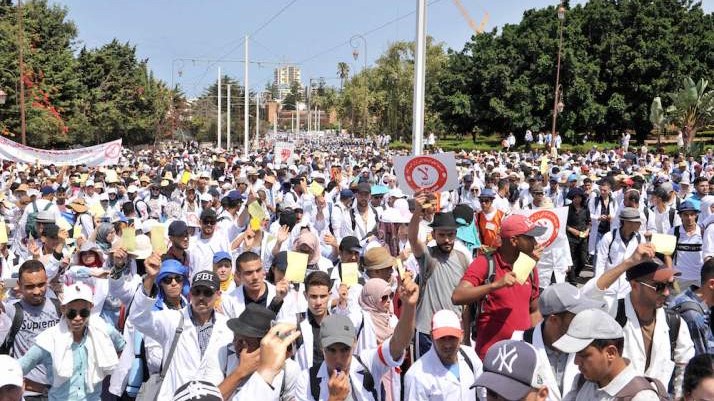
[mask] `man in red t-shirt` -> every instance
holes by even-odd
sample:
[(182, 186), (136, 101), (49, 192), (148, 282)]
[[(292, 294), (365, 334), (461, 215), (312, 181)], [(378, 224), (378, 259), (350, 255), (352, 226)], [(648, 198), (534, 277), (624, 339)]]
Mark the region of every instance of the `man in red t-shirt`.
[(524, 215), (511, 215), (503, 220), (501, 230), (502, 244), (492, 256), (495, 268), (494, 277), (487, 281), (488, 269), (488, 259), (483, 254), (474, 259), (452, 295), (452, 302), (457, 305), (464, 305), (478, 303), (480, 307), (476, 328), (476, 353), (483, 359), (490, 346), (498, 341), (511, 338), (513, 332), (517, 330), (525, 330), (531, 327), (541, 319), (538, 309), (538, 275), (535, 270), (523, 284), (519, 283), (511, 267), (521, 252), (537, 260), (536, 237), (543, 235), (546, 229), (534, 223)]

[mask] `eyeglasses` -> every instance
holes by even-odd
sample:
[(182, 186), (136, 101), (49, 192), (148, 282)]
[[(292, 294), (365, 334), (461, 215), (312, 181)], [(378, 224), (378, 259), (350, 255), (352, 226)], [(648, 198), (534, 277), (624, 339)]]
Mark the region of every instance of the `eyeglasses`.
[(196, 297), (201, 296), (208, 298), (212, 297), (215, 293), (215, 291), (209, 288), (202, 287), (199, 287), (195, 288), (191, 288), (190, 292), (192, 296)]
[(539, 196), (540, 194), (540, 196), (544, 195), (544, 192), (534, 192), (532, 194), (535, 196)]
[(86, 308), (84, 308), (80, 310), (73, 309), (69, 309), (66, 314), (67, 320), (71, 320), (75, 319), (78, 315), (82, 318), (86, 318), (90, 316), (90, 309)]
[(382, 302), (387, 302), (393, 299), (393, 295), (391, 292), (390, 294), (384, 295), (381, 298)]
[(206, 225), (212, 225), (210, 226), (216, 225), (217, 222), (214, 220), (205, 220), (201, 222), (203, 223), (201, 224)]
[(169, 275), (163, 278), (162, 278), (161, 282), (166, 285), (169, 285), (174, 281), (179, 284), (183, 283), (184, 279), (185, 278), (181, 275)]
[(658, 293), (664, 293), (665, 289), (673, 290), (673, 283), (669, 282), (664, 283), (662, 282), (655, 282), (654, 284), (650, 284), (642, 281), (638, 281), (638, 283), (643, 285), (654, 290)]
[(493, 199), (487, 198), (483, 198), (485, 199), (480, 199), (478, 200), (482, 203), (492, 203)]

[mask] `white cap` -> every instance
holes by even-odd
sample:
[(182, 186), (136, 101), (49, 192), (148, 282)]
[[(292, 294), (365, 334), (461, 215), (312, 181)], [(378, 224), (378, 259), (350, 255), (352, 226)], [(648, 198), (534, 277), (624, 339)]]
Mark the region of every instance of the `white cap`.
[(92, 188), (95, 184), (93, 180), (89, 179), (85, 182), (85, 187), (92, 186)]
[(102, 201), (109, 201), (109, 198), (107, 192), (104, 192), (99, 195), (99, 200)]
[(129, 185), (127, 189), (127, 193), (134, 193), (138, 192), (138, 187), (136, 185), (132, 184), (130, 185)]
[(204, 201), (211, 202), (213, 201), (213, 196), (208, 193), (204, 193), (200, 195), (200, 201)]
[(0, 387), (2, 387), (10, 385), (19, 387), (23, 387), (23, 376), (22, 369), (18, 361), (7, 355), (0, 355)]
[(453, 311), (445, 309), (433, 314), (432, 321), (432, 328), (431, 335), (433, 339), (437, 339), (448, 336), (452, 336), (459, 337), (463, 335), (463, 332), (460, 319)]
[(110, 194), (117, 194), (117, 189), (114, 187), (108, 187), (106, 191), (107, 195)]
[(323, 179), (324, 181), (325, 177), (324, 174), (319, 171), (314, 171), (310, 173), (310, 178), (314, 180), (315, 179)]
[(404, 198), (405, 196), (403, 192), (400, 188), (393, 188), (395, 189), (391, 189), (388, 193), (388, 197), (400, 198)]
[(613, 339), (622, 338), (624, 335), (622, 328), (616, 320), (609, 314), (599, 309), (587, 309), (578, 313), (572, 320), (566, 333), (559, 339), (553, 343), (554, 347), (566, 353), (573, 353), (580, 352), (588, 346), (596, 339)]
[(76, 300), (84, 300), (93, 304), (94, 300), (92, 290), (90, 287), (82, 282), (78, 282), (64, 287), (62, 305), (66, 305)]

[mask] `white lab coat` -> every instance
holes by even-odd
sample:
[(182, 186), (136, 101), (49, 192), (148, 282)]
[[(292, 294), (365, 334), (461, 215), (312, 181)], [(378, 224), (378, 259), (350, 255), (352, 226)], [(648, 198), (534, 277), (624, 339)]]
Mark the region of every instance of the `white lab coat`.
[(554, 273), (556, 283), (560, 283), (565, 282), (565, 278), (569, 267), (573, 265), (568, 239), (567, 239), (565, 233), (557, 236), (553, 243), (544, 250), (537, 264), (539, 279), (539, 285), (542, 289), (548, 287), (551, 283), (552, 274)]
[[(203, 380), (206, 375), (208, 360), (217, 356), (220, 347), (232, 341), (233, 333), (226, 325), (227, 317), (216, 312), (213, 330), (207, 348), (202, 357), (198, 344), (198, 334), (195, 326), (191, 320), (188, 309), (190, 305), (180, 310), (168, 310), (152, 311), (155, 299), (150, 298), (142, 291), (137, 291), (129, 318), (133, 325), (146, 336), (152, 338), (162, 345), (163, 349), (169, 350), (181, 315), (183, 315), (183, 331), (179, 338), (174, 354), (158, 396), (159, 400), (171, 399), (176, 389), (186, 382), (193, 380)], [(221, 383), (212, 383), (216, 386)]]
[[(588, 205), (591, 221), (591, 227), (588, 245), (589, 253), (594, 254), (597, 250), (597, 240), (598, 226), (600, 221), (599, 219), (602, 213), (601, 208), (601, 202), (595, 202), (599, 198), (596, 196), (592, 196), (589, 200)], [(618, 214), (617, 203), (614, 196), (610, 194), (609, 213), (611, 225)]]
[(483, 371), (483, 365), (472, 347), (460, 345), (461, 350), (469, 357), (473, 366), (473, 372), (466, 362), (461, 352), (457, 353), (459, 380), (444, 366), (433, 347), (413, 364), (404, 376), (405, 394), (405, 400), (432, 401), (474, 401), (478, 399), (476, 389), (470, 388)]
[[(228, 292), (221, 297), (221, 305), (223, 309), (223, 314), (228, 318), (237, 318), (244, 311), (246, 306), (244, 288), (242, 285)], [(288, 302), (289, 297), (286, 297), (278, 314), (276, 320), (294, 323), (296, 320), (297, 305), (292, 302)], [(270, 305), (276, 294), (276, 290), (275, 286), (265, 280), (267, 291), (266, 307)]]
[[(594, 277), (590, 281), (595, 282), (603, 273), (612, 269), (634, 254), (639, 244), (645, 241), (644, 237), (640, 234), (635, 234), (626, 246), (618, 229), (614, 234), (612, 230), (604, 234), (597, 246), (597, 259), (594, 268)], [(617, 300), (625, 297), (631, 290), (631, 286), (623, 273), (606, 291), (605, 301), (608, 303), (608, 311), (614, 315), (617, 304)]]
[[(574, 379), (579, 373), (579, 368), (574, 364), (575, 353), (569, 353), (563, 378), (563, 391), (561, 392), (553, 367), (550, 364), (543, 339), (542, 332), (542, 328), (543, 322), (539, 322), (534, 329), (531, 345), (538, 351), (538, 357), (548, 368), (544, 370), (545, 374), (544, 383), (549, 389), (547, 401), (559, 401), (573, 389), (575, 383)], [(519, 340), (523, 340), (523, 331), (515, 331), (511, 339)]]

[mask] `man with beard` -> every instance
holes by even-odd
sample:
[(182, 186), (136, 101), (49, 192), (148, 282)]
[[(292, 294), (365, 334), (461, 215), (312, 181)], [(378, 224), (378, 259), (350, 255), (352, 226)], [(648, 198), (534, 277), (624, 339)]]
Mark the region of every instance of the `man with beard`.
[(168, 234), (171, 244), (166, 254), (162, 255), (162, 260), (173, 259), (177, 260), (183, 265), (189, 267), (189, 259), (187, 251), (189, 244), (189, 232), (187, 224), (181, 220), (175, 220), (169, 225)]
[(431, 328), (431, 318), (435, 312), (445, 309), (451, 310), (460, 316), (462, 312), (462, 307), (454, 305), (451, 300), (451, 295), (468, 266), (468, 260), (462, 252), (452, 252), (457, 232), (457, 225), (452, 213), (437, 213), (430, 225), (436, 245), (428, 247), (419, 240), (419, 225), (424, 205), (427, 201), (429, 193), (421, 192), (415, 195), (415, 209), (408, 230), (408, 237), (412, 252), (420, 267), (419, 276), (423, 294), (417, 306), (416, 326), (417, 332), (417, 350), (419, 357), (430, 350), (432, 344), (430, 336)]
[(349, 234), (357, 237), (364, 245), (365, 239), (375, 233), (379, 219), (379, 212), (371, 204), (371, 187), (367, 182), (363, 182), (357, 185), (356, 202), (347, 212), (349, 216), (346, 224), (351, 224), (351, 230), (348, 229)]
[(200, 219), (200, 233), (197, 237), (195, 242), (189, 246), (189, 265), (192, 278), (198, 271), (212, 270), (213, 264), (213, 257), (215, 253), (221, 251), (230, 252), (230, 245), (227, 238), (224, 233), (216, 230), (217, 220), (217, 216), (214, 210), (210, 208), (206, 208), (201, 212)]

